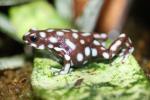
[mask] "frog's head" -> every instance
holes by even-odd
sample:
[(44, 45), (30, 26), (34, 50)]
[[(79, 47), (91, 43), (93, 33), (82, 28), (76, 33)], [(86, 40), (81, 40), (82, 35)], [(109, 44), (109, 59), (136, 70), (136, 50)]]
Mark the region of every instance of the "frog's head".
[(46, 32), (33, 29), (30, 29), (23, 37), (24, 42), (28, 45), (39, 49), (44, 49), (45, 48), (45, 44)]

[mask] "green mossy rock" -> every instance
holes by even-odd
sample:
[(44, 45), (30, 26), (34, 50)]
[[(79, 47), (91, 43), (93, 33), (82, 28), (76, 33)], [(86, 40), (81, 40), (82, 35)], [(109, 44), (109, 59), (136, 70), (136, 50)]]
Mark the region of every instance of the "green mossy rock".
[(22, 37), (29, 29), (34, 28), (40, 29), (55, 28), (70, 28), (72, 27), (71, 23), (66, 20), (62, 19), (57, 13), (55, 9), (49, 3), (44, 0), (45, 1), (38, 1), (30, 3), (25, 4), (20, 6), (12, 7), (9, 12), (10, 16), (10, 19), (13, 25), (17, 32), (15, 36), (17, 36), (20, 41), (22, 41)]
[(53, 76), (51, 68), (54, 67), (62, 67), (58, 63), (52, 60), (44, 58), (35, 58), (34, 61), (34, 67), (31, 80), (32, 80), (32, 84), (34, 92), (36, 96), (41, 98), (44, 100), (150, 100), (150, 88), (149, 83), (147, 79), (144, 75), (143, 72), (132, 55), (130, 55), (123, 65), (121, 62), (121, 58), (117, 58), (113, 61), (111, 65), (108, 63), (97, 63), (95, 62), (88, 64), (81, 68), (75, 70), (69, 74), (63, 75), (59, 75)]

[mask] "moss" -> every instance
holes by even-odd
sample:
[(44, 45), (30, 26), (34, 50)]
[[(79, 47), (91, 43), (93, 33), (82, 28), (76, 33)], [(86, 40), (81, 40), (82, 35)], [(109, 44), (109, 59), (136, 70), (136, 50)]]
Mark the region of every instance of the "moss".
[(128, 56), (130, 57), (126, 60), (124, 64), (121, 63), (121, 58), (116, 58), (111, 64), (109, 63), (97, 63), (95, 62), (88, 64), (81, 68), (77, 69), (70, 73), (65, 75), (61, 75), (53, 76), (50, 68), (53, 66), (57, 66), (60, 67), (60, 65), (56, 62), (52, 60), (43, 58), (35, 58), (34, 63), (35, 64), (32, 75), (32, 84), (35, 94), (39, 97), (45, 100), (111, 100), (128, 100), (126, 99), (133, 100), (139, 100), (144, 98), (144, 100), (149, 100), (150, 98), (149, 88), (149, 83), (143, 73), (133, 56)]

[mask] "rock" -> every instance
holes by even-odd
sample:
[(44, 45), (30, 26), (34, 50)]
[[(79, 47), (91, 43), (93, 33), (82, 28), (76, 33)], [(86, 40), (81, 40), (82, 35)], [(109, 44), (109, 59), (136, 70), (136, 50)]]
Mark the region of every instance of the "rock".
[(50, 59), (44, 58), (35, 58), (34, 61), (34, 66), (31, 81), (32, 79), (32, 85), (34, 92), (36, 96), (43, 99), (44, 100), (150, 100), (150, 88), (149, 83), (143, 72), (132, 55), (131, 55), (126, 59), (124, 65), (121, 61), (121, 58), (116, 58), (111, 64), (107, 61), (99, 62), (101, 63), (93, 62), (88, 64), (81, 68), (73, 70), (71, 73), (64, 75), (58, 75), (54, 76), (53, 73), (52, 69), (53, 67), (60, 68), (61, 66), (60, 64)]

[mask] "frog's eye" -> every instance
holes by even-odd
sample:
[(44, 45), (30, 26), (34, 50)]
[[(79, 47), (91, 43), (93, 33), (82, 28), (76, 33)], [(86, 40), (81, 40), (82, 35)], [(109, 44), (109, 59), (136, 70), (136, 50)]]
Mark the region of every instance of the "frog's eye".
[(38, 40), (37, 37), (38, 36), (32, 35), (34, 36), (30, 36), (30, 39), (32, 42), (36, 42)]

